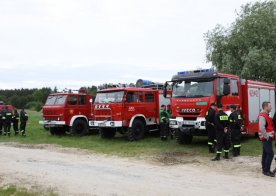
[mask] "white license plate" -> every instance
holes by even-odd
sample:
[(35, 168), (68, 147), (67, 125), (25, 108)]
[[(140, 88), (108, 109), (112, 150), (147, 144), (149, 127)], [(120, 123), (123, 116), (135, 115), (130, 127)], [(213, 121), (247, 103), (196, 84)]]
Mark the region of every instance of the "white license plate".
[(99, 123), (98, 125), (99, 127), (103, 127), (107, 125), (104, 123)]
[(93, 122), (89, 122), (89, 126), (94, 126), (94, 123)]
[(182, 124), (187, 125), (195, 125), (195, 122), (193, 121), (184, 121), (184, 123)]

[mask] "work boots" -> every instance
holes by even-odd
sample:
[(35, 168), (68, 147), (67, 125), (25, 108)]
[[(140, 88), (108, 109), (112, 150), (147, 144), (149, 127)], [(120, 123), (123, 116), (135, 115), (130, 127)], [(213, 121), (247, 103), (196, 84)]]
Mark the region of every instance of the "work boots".
[(225, 152), (225, 156), (222, 158), (226, 159), (229, 159), (228, 152)]
[(233, 148), (233, 157), (237, 157), (238, 155), (238, 149), (237, 148)]
[(220, 159), (220, 153), (217, 153), (215, 158), (212, 159), (212, 161), (219, 161)]
[(240, 146), (239, 148), (238, 146), (237, 151), (238, 156), (240, 156)]

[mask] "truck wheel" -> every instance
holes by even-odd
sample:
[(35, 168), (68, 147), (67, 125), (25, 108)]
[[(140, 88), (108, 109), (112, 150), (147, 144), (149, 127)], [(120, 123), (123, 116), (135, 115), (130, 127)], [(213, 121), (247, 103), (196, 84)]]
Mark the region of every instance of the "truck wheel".
[(50, 131), (51, 135), (56, 135), (56, 127), (50, 127)]
[(83, 136), (87, 134), (88, 132), (88, 125), (86, 121), (81, 119), (76, 119), (78, 120), (75, 120), (72, 127), (71, 134), (75, 136)]
[(65, 135), (65, 129), (63, 127), (59, 127), (57, 128), (56, 129), (56, 135), (62, 136), (60, 135)]
[(139, 140), (143, 138), (145, 134), (145, 125), (142, 121), (137, 119), (136, 121), (135, 119), (132, 125), (132, 127), (128, 128), (127, 135), (128, 140), (130, 141), (134, 141)]
[(179, 130), (177, 130), (175, 134), (177, 143), (182, 144), (191, 144), (192, 142), (193, 136), (191, 135), (186, 134), (182, 132)]
[(113, 138), (115, 136), (116, 132), (116, 130), (112, 128), (101, 128), (100, 130), (100, 134), (101, 138), (106, 139), (106, 138), (109, 139)]

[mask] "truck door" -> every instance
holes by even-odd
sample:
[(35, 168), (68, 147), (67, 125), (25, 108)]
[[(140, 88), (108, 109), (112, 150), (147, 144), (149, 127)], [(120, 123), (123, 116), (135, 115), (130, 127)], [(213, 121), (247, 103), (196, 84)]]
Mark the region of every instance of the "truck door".
[(143, 96), (142, 92), (134, 91), (128, 91), (126, 95), (126, 102), (124, 108), (124, 113), (123, 111), (124, 119), (127, 120), (131, 120), (131, 118), (135, 115), (139, 114), (143, 114), (144, 113), (143, 110), (144, 109), (143, 104)]
[(73, 116), (78, 115), (78, 96), (76, 95), (69, 95), (67, 100), (66, 115), (66, 120), (68, 124), (69, 124), (72, 117)]
[[(217, 96), (219, 97), (220, 101), (223, 105), (225, 110), (230, 110), (230, 105), (233, 104), (240, 106), (241, 106), (241, 101), (242, 101), (240, 96), (241, 94), (241, 88), (239, 88), (240, 86), (240, 81), (237, 79), (229, 78), (229, 84), (225, 84), (224, 79), (226, 78), (218, 78), (217, 81)], [(230, 92), (228, 95), (224, 95), (223, 92), (224, 85), (229, 85), (230, 87)]]
[(158, 104), (156, 104), (157, 100), (156, 101), (157, 97), (156, 97), (154, 92), (145, 92), (145, 97), (144, 112), (148, 122), (148, 124), (151, 124), (156, 123), (157, 118), (155, 117), (160, 116), (156, 113), (159, 112)]
[(89, 113), (90, 109), (90, 105), (89, 102), (87, 103), (86, 95), (79, 95), (78, 98), (78, 115), (82, 115), (89, 116), (90, 114), (89, 115), (90, 111)]

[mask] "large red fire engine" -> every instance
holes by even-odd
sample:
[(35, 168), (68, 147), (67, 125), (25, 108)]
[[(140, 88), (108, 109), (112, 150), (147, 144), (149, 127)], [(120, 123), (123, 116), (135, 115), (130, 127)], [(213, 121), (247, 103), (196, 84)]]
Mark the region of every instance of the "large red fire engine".
[[(234, 75), (219, 73), (211, 69), (180, 72), (178, 74), (173, 76), (171, 81), (166, 83), (165, 87), (170, 84), (172, 87), (171, 105), (172, 113), (170, 121), (170, 128), (175, 130), (177, 142), (181, 144), (187, 144), (192, 142), (193, 136), (202, 135), (207, 135), (205, 125), (205, 115), (212, 102), (222, 103), (225, 111), (229, 112), (229, 108), (231, 104), (237, 105), (244, 118), (244, 127), (243, 134), (255, 135), (258, 131), (258, 115), (261, 110), (262, 101), (270, 101), (273, 109), (272, 114), (275, 112), (275, 85), (273, 84), (242, 79), (238, 76)], [(166, 98), (166, 90), (164, 90), (164, 95)]]
[(6, 104), (2, 101), (0, 101), (0, 111), (4, 110), (5, 107), (8, 107), (9, 110), (13, 111), (13, 106), (11, 105)]
[(94, 113), (93, 120), (89, 121), (90, 127), (95, 128), (100, 128), (100, 133), (102, 138), (113, 138), (117, 132), (121, 133), (126, 135), (129, 141), (133, 141), (138, 140), (143, 138), (146, 131), (158, 131), (159, 119), (159, 109), (162, 104), (166, 105), (169, 104), (169, 99), (164, 98), (161, 89), (163, 89), (163, 85), (155, 85), (146, 81), (144, 83), (153, 86), (146, 86), (149, 88), (144, 88), (142, 80), (138, 80), (136, 87), (118, 88), (111, 88), (98, 91), (97, 94), (94, 105)]
[(73, 135), (80, 136), (87, 134), (89, 130), (88, 121), (90, 117), (93, 105), (92, 104), (95, 97), (87, 94), (78, 92), (78, 93), (69, 92), (67, 93), (57, 93), (49, 95), (45, 104), (43, 108), (43, 121), (39, 121), (39, 123), (45, 126), (50, 128), (51, 134), (64, 134), (65, 132), (69, 132)]

